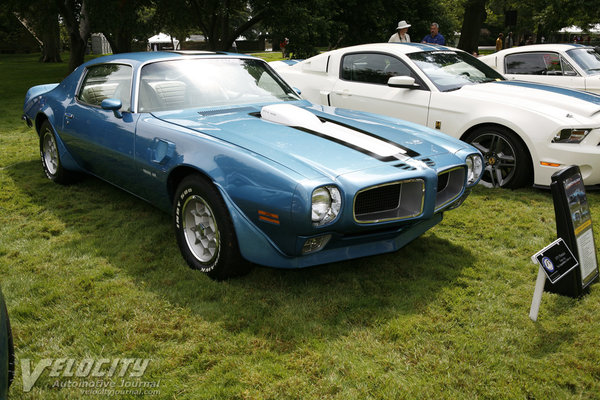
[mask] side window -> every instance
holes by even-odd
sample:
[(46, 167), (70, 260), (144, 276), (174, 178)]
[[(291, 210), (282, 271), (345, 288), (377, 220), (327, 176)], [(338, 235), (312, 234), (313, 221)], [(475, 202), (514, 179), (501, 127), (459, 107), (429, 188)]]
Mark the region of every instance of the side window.
[(90, 67), (87, 71), (86, 75), (77, 95), (77, 99), (81, 102), (95, 106), (100, 106), (102, 101), (109, 98), (113, 98), (121, 100), (122, 104), (122, 110), (130, 110), (130, 106), (132, 79), (132, 69), (129, 65), (113, 64), (103, 64)]
[(378, 84), (387, 84), (388, 79), (393, 76), (411, 76), (411, 70), (400, 60), (389, 55), (372, 53), (364, 54), (352, 54), (344, 56), (342, 63), (341, 79), (345, 80), (359, 82)]
[(541, 75), (563, 75), (563, 70), (561, 64), (561, 57), (556, 53), (547, 53), (537, 52), (535, 53), (528, 53), (508, 55), (505, 59), (505, 69), (507, 74)]
[(546, 66), (546, 70), (545, 74), (550, 75), (563, 75), (562, 70), (561, 64), (560, 57), (557, 53), (545, 53), (543, 55)]
[(563, 73), (563, 75), (568, 76), (578, 76), (577, 72), (565, 58), (561, 57), (561, 61)]

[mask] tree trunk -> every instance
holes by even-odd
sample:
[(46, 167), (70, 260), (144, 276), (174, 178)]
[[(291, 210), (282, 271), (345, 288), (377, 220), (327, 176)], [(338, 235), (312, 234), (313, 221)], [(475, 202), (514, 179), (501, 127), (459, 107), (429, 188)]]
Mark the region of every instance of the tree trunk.
[(87, 41), (90, 35), (90, 22), (87, 13), (87, 0), (83, 0), (79, 12), (74, 0), (55, 0), (62, 16), (69, 35), (70, 49), (69, 72), (74, 70), (83, 63), (87, 45)]
[(43, 43), (41, 62), (62, 62), (60, 54), (60, 36), (58, 15), (57, 13), (53, 15), (49, 15), (45, 23), (45, 29), (42, 30), (41, 35), (41, 39)]
[(465, 11), (458, 48), (470, 53), (478, 51), (478, 41), (481, 28), (487, 16), (486, 9), (485, 11), (486, 0), (468, 0), (465, 6)]
[(133, 38), (128, 28), (122, 28), (116, 33), (114, 43), (110, 43), (113, 54), (132, 52), (132, 44)]
[(84, 41), (79, 34), (79, 31), (75, 32), (70, 32), (70, 51), (69, 68), (69, 72), (74, 71), (79, 65), (83, 64), (84, 60), (85, 53), (87, 45), (87, 40)]

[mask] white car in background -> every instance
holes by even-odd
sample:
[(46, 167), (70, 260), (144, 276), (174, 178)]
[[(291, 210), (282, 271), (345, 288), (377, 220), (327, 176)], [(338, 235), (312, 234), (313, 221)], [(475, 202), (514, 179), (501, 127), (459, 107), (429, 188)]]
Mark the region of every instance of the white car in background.
[(500, 72), (508, 79), (514, 79), (547, 84), (600, 93), (600, 55), (594, 47), (575, 44), (542, 44), (509, 48), (489, 55), (478, 58), (483, 62)]
[(293, 65), (280, 64), (273, 67), (289, 84), (301, 91), (303, 97), (313, 102), (331, 106), (361, 110), (400, 118), (430, 127), (473, 144), (484, 156), (487, 165), (481, 182), (488, 186), (514, 188), (532, 184), (545, 187), (551, 184), (551, 175), (566, 166), (579, 165), (586, 185), (600, 185), (600, 95), (525, 82), (508, 81), (494, 69), (461, 50), (435, 45), (411, 43), (380, 43), (355, 46), (326, 52)]

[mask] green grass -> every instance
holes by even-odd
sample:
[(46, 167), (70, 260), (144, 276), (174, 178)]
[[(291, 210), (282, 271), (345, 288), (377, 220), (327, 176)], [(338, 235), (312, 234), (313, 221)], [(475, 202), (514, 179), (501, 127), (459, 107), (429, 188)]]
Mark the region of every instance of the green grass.
[[(589, 295), (577, 300), (545, 292), (537, 324), (527, 318), (537, 272), (529, 257), (556, 238), (551, 194), (533, 189), (511, 191), (477, 188), (463, 206), (446, 214), (442, 223), (397, 253), (294, 271), (257, 267), (247, 276), (220, 284), (187, 267), (179, 254), (168, 215), (137, 199), (92, 177), (67, 188), (47, 181), (41, 169), (36, 134), (19, 120), (23, 98), (29, 85), (60, 81), (67, 65), (38, 64), (34, 55), (0, 55), (2, 86), (0, 128), (0, 277), (14, 329), (18, 371), (9, 399), (59, 399), (104, 398), (100, 395), (85, 397), (76, 388), (52, 388), (56, 380), (46, 371), (29, 394), (22, 391), (21, 359), (31, 359), (34, 365), (43, 358), (151, 358), (144, 381), (160, 381), (159, 394), (151, 396), (125, 395), (117, 398), (219, 399), (600, 399), (600, 285), (594, 285)], [(594, 218), (600, 219), (600, 193), (587, 193)], [(600, 243), (599, 230), (596, 226), (596, 243)]]

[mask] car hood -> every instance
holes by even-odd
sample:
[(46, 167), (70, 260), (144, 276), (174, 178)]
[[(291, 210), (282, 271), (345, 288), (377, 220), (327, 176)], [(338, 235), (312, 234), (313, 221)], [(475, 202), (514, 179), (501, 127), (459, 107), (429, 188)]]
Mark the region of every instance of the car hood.
[(529, 109), (539, 113), (546, 113), (556, 117), (564, 117), (567, 113), (587, 118), (598, 117), (600, 113), (600, 95), (581, 91), (547, 85), (518, 81), (499, 81), (482, 84), (464, 86), (458, 91), (461, 96), (468, 96), (475, 99)]
[[(452, 154), (469, 146), (455, 139), (421, 126), (400, 120), (380, 118), (371, 114), (315, 105), (305, 102), (295, 102), (256, 106), (163, 112), (152, 114), (157, 118), (220, 139), (258, 154), (308, 177), (315, 177), (317, 172), (332, 177), (389, 164), (396, 167), (401, 163), (418, 168), (430, 168), (427, 163), (431, 158)], [(455, 164), (462, 162), (456, 159)]]

